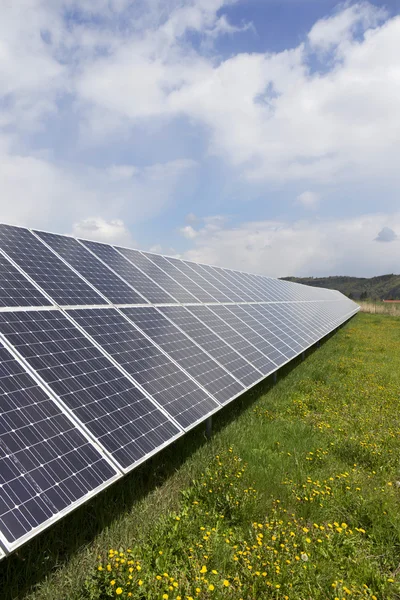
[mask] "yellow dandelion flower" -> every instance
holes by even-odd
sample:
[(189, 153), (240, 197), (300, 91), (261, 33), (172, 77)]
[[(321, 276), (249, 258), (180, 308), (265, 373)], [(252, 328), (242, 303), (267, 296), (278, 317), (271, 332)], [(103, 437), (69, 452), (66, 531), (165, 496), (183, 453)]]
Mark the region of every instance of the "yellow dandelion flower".
[(143, 580), (139, 580), (138, 583), (139, 587), (140, 586), (143, 584)]
[(225, 587), (229, 587), (230, 584), (228, 580), (225, 579), (223, 582), (223, 584)]
[(114, 579), (110, 581), (110, 585), (113, 586), (115, 585), (116, 581), (115, 579)]
[(166, 594), (163, 594), (162, 598), (164, 599), (162, 600), (168, 600), (169, 597), (168, 594), (164, 593)]
[(204, 565), (203, 565), (200, 570), (200, 574), (201, 573), (203, 574), (207, 572), (207, 567)]
[(123, 591), (121, 587), (119, 587), (115, 590), (117, 595), (123, 594), (122, 593)]
[(208, 588), (209, 591), (214, 591), (215, 588), (213, 584), (210, 584)]
[(102, 571), (103, 569), (103, 568), (100, 564), (98, 567), (98, 571)]

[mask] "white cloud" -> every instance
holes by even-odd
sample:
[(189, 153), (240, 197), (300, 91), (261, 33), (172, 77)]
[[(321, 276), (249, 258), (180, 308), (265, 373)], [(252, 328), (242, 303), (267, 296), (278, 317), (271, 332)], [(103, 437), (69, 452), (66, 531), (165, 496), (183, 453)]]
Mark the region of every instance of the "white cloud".
[(318, 207), (320, 200), (320, 195), (314, 192), (310, 191), (306, 191), (298, 195), (296, 199), (296, 203), (301, 205), (307, 209), (315, 209)]
[(369, 276), (399, 271), (399, 259), (390, 244), (375, 244), (376, 231), (388, 220), (400, 229), (400, 212), (392, 215), (366, 215), (349, 219), (315, 220), (302, 220), (294, 223), (275, 221), (246, 222), (236, 227), (229, 228), (223, 225), (210, 231), (206, 226), (197, 230), (192, 247), (184, 253), (184, 257), (191, 260), (250, 271), (278, 277), (292, 275), (302, 276), (342, 275)]
[(56, 165), (43, 158), (30, 156), (5, 154), (0, 153), (0, 186), (1, 192), (0, 221), (47, 229), (55, 226), (59, 229), (96, 214), (109, 221), (129, 213), (130, 222), (139, 223), (162, 213), (173, 202), (177, 188), (182, 178), (189, 176), (195, 166), (193, 161), (181, 160), (139, 168), (131, 165), (114, 166), (104, 169), (60, 165)]
[(72, 235), (76, 237), (108, 243), (114, 243), (132, 247), (135, 246), (134, 238), (131, 233), (127, 228), (122, 220), (118, 219), (107, 221), (100, 217), (94, 217), (88, 218), (73, 224)]
[(190, 225), (189, 225), (182, 227), (180, 230), (181, 234), (187, 239), (194, 239), (196, 236), (197, 238), (198, 232)]

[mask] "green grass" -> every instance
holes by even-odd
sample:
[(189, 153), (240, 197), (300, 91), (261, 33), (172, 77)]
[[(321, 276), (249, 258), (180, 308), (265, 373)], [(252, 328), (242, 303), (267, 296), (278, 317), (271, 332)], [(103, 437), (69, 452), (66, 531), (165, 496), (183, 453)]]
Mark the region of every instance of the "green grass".
[[(126, 597), (127, 561), (132, 560), (134, 598), (200, 598), (283, 598), (313, 600), (320, 598), (400, 598), (400, 526), (399, 455), (400, 323), (398, 318), (382, 315), (359, 314), (317, 350), (309, 352), (305, 360), (282, 368), (275, 386), (266, 381), (214, 417), (214, 434), (210, 443), (205, 440), (203, 428), (198, 428), (14, 554), (0, 564), (1, 599), (39, 600)], [(108, 550), (123, 550), (125, 566), (119, 567), (118, 556)], [(119, 597), (114, 591), (120, 586), (123, 591)]]

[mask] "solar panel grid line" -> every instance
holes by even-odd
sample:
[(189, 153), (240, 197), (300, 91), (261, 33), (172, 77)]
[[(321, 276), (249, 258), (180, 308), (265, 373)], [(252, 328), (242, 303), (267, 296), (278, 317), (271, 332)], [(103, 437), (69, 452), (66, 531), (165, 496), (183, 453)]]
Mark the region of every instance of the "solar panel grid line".
[(196, 265), (196, 269), (203, 275), (203, 277), (218, 289), (224, 294), (227, 295), (230, 301), (237, 302), (246, 301), (237, 291), (232, 289), (232, 286), (229, 287), (222, 282), (213, 272), (211, 267), (203, 265)]
[(190, 263), (181, 259), (170, 257), (166, 257), (169, 262), (188, 277), (192, 279), (203, 289), (213, 297), (215, 298), (218, 303), (225, 302), (229, 302), (229, 298), (208, 281), (199, 273), (190, 267)]
[(28, 228), (0, 224), (0, 245), (6, 257), (12, 260), (14, 264), (18, 265), (22, 273), (36, 283), (37, 287), (49, 297), (53, 305), (61, 306), (70, 304), (69, 299), (73, 305), (78, 298), (86, 300), (80, 304), (103, 304), (101, 296), (77, 273), (72, 269), (53, 252), (36, 236)]
[(43, 295), (33, 283), (2, 253), (0, 253), (0, 307), (6, 307), (51, 305), (51, 301)]
[(153, 304), (162, 303), (176, 303), (176, 300), (125, 257), (116, 247), (106, 244), (83, 239), (77, 240), (91, 251), (94, 255), (123, 279), (137, 292), (147, 299), (149, 303)]
[[(42, 231), (34, 230), (30, 230), (62, 260), (83, 278), (95, 291), (105, 299), (107, 304), (134, 304), (139, 303), (144, 304), (148, 303), (144, 297), (130, 286), (126, 281), (111, 269), (102, 261), (88, 248), (77, 239), (69, 236), (54, 234)], [(119, 302), (122, 298), (123, 302)]]
[(268, 294), (272, 301), (289, 301), (291, 300), (290, 296), (284, 288), (285, 287), (279, 285), (280, 289), (277, 289), (278, 286), (275, 285), (275, 281), (272, 279), (263, 278), (262, 276), (258, 275), (245, 275), (245, 278), (249, 278), (264, 294)]
[[(48, 304), (44, 304), (43, 306), (47, 306), (51, 308), (55, 306), (54, 302), (50, 295), (37, 284), (35, 280), (31, 277), (0, 247), (0, 253), (32, 286), (43, 296), (44, 296), (44, 300), (47, 300)], [(11, 310), (21, 308), (17, 306), (14, 307), (6, 306), (0, 308), (4, 309), (7, 308)], [(27, 306), (23, 309), (28, 309), (32, 307)]]
[[(193, 378), (205, 388), (213, 398), (220, 402), (221, 406), (239, 390), (243, 390), (243, 385), (234, 378), (227, 369), (211, 356), (206, 350), (190, 337), (172, 320), (161, 311), (162, 307), (146, 307), (142, 310), (136, 307), (128, 308), (123, 310), (124, 314), (134, 322), (140, 329), (148, 334), (150, 338), (166, 351), (169, 356), (177, 356), (176, 361), (191, 374), (193, 369)], [(157, 327), (152, 326), (152, 322), (159, 321), (166, 322), (175, 340), (175, 347), (171, 349), (171, 342), (165, 340), (164, 334), (159, 332)], [(149, 312), (155, 310), (156, 316), (149, 318), (148, 314), (143, 318), (143, 312)], [(192, 359), (195, 359), (195, 364), (191, 363)], [(164, 332), (167, 329), (163, 323)], [(178, 338), (178, 332), (182, 338)]]
[(218, 300), (208, 293), (204, 288), (200, 286), (191, 278), (186, 275), (163, 256), (148, 252), (142, 252), (147, 258), (153, 262), (190, 293), (201, 303), (214, 302)]
[(300, 339), (304, 342), (310, 341), (310, 336), (305, 332), (303, 328), (286, 315), (282, 313), (282, 307), (277, 304), (273, 305), (259, 305), (253, 308), (263, 317), (265, 317), (272, 323), (277, 322), (277, 326), (286, 331), (286, 333), (295, 344), (301, 343)]
[[(121, 311), (117, 308), (113, 308), (108, 315), (112, 316), (112, 312), (115, 312), (126, 326), (134, 329), (138, 335), (146, 339), (149, 343), (149, 348), (157, 349), (158, 353), (165, 357), (164, 365), (158, 365), (158, 377), (161, 381), (163, 376), (173, 384), (171, 388), (164, 387), (168, 384), (163, 385), (163, 393), (167, 396), (174, 392), (173, 386), (175, 385), (177, 389), (182, 387), (182, 381), (172, 381), (173, 375), (164, 372), (168, 364), (171, 363), (176, 367), (177, 372), (183, 375), (194, 383), (194, 387), (190, 391), (193, 396), (199, 387), (211, 401), (209, 404), (215, 404), (216, 409), (220, 406), (217, 400), (212, 397), (207, 391), (200, 387), (197, 381), (188, 373), (160, 347), (144, 332)], [(140, 382), (136, 374), (128, 369), (127, 363), (120, 361), (111, 354), (111, 350), (107, 350), (105, 340), (102, 345), (92, 334), (83, 327), (87, 335), (94, 342), (99, 345), (104, 353), (123, 370), (123, 371), (140, 389), (146, 393), (168, 418), (178, 426), (184, 432), (188, 430), (189, 425), (180, 422), (181, 414), (185, 416), (185, 422), (187, 418), (183, 411), (174, 417), (170, 408), (173, 403), (163, 405), (155, 396), (159, 393), (155, 379), (151, 379), (145, 383)], [(179, 402), (183, 403), (183, 397), (175, 396), (173, 400), (175, 403)], [(201, 401), (204, 403), (205, 399), (201, 398), (196, 406), (193, 402), (191, 409), (198, 407)], [(91, 309), (92, 314), (96, 317), (97, 309)], [(153, 388), (153, 391), (147, 389), (146, 384), (148, 384), (149, 388)], [(75, 317), (74, 322), (81, 327)], [(195, 421), (196, 425), (204, 417)], [(149, 364), (148, 371), (150, 374), (151, 369)], [(76, 313), (82, 312), (79, 310), (75, 310)], [(194, 425), (190, 422), (190, 428)], [(153, 372), (156, 370), (152, 367)], [(151, 358), (155, 357), (149, 357), (149, 362)], [(103, 309), (106, 311), (109, 309)]]
[(221, 306), (207, 307), (226, 323), (230, 325), (234, 330), (241, 334), (268, 359), (274, 362), (277, 367), (286, 359), (286, 356), (276, 347), (269, 341), (262, 337), (258, 331), (250, 326), (239, 314), (235, 314), (229, 307), (233, 308), (238, 305), (219, 305)]
[(159, 286), (179, 303), (198, 302), (197, 298), (196, 298), (181, 285), (173, 279), (162, 269), (149, 259), (140, 250), (129, 249), (115, 246), (115, 248), (133, 264), (150, 278), (154, 282), (158, 283)]
[[(102, 293), (92, 284), (75, 268), (67, 261), (57, 252), (43, 239), (39, 236), (36, 230), (29, 230), (46, 248), (56, 256), (58, 260), (62, 261), (65, 265), (84, 281), (86, 285), (92, 289), (98, 296), (104, 300), (104, 305), (110, 305), (111, 303), (103, 293)], [(61, 304), (60, 307), (67, 307), (71, 305), (69, 305)], [(86, 304), (78, 304), (80, 305), (89, 306)], [(98, 306), (96, 305), (88, 304), (91, 306)], [(77, 304), (73, 304), (70, 306), (74, 306)], [(58, 235), (56, 234), (48, 234), (51, 235)], [(41, 233), (47, 233), (46, 231)]]
[(211, 267), (218, 275), (223, 277), (229, 285), (235, 285), (235, 287), (240, 288), (245, 287), (246, 294), (250, 299), (250, 301), (264, 301), (264, 299), (260, 293), (252, 286), (248, 282), (244, 282), (238, 275), (233, 272), (223, 268)]
[[(270, 359), (266, 363), (266, 357), (250, 342), (211, 310), (207, 305), (196, 307), (185, 307), (193, 314), (205, 323), (215, 333), (220, 336), (222, 340), (226, 343), (245, 359), (265, 377), (268, 373), (273, 371), (269, 368), (278, 366)], [(264, 370), (268, 364), (268, 370)]]
[(313, 309), (312, 315), (313, 317), (311, 321), (308, 316), (308, 312), (300, 306), (296, 306), (293, 310), (294, 314), (299, 314), (308, 325), (313, 330), (317, 333), (325, 329), (327, 323), (322, 321), (322, 314), (320, 306), (317, 311), (315, 306)]
[(285, 331), (287, 336), (296, 344), (300, 344), (310, 341), (311, 337), (301, 322), (293, 318), (290, 312), (291, 303), (286, 305), (284, 311), (282, 306), (278, 304), (272, 305), (260, 305), (253, 308), (265, 318), (266, 318), (272, 323), (276, 323), (278, 327)]
[[(95, 340), (72, 316), (73, 312), (72, 310), (65, 313), (67, 317), (82, 334), (90, 340), (93, 345), (97, 347), (108, 360), (132, 383), (151, 401), (154, 406), (160, 410), (164, 416), (174, 423), (174, 425), (183, 431), (182, 427), (178, 424), (174, 418), (170, 416), (166, 410), (155, 400), (151, 394), (144, 389), (142, 385), (135, 380), (129, 372), (125, 369), (112, 357), (110, 353), (105, 350), (102, 345)], [(125, 318), (122, 312), (116, 307), (108, 307), (104, 310), (115, 310), (122, 316)], [(95, 307), (89, 310), (95, 310), (99, 307)], [(74, 310), (82, 310), (82, 308), (80, 307)]]
[(263, 298), (266, 302), (284, 300), (283, 296), (279, 297), (270, 282), (270, 280), (266, 280), (265, 284), (258, 280), (258, 278), (254, 275), (243, 273), (239, 276), (250, 285), (254, 287)]
[[(70, 325), (72, 336), (80, 335), (79, 339), (75, 337), (66, 340), (74, 353), (78, 355), (79, 363), (61, 361), (52, 351), (55, 366), (59, 365), (63, 372), (63, 380), (59, 377), (46, 381), (46, 368), (53, 378), (55, 367), (44, 366), (45, 368), (34, 367), (41, 382), (57, 399), (74, 421), (79, 423), (96, 445), (101, 447), (118, 468), (125, 473), (136, 467), (183, 434), (183, 430), (173, 423), (171, 418), (158, 408), (154, 400), (140, 390), (136, 383), (132, 382), (118, 366), (105, 355), (104, 351), (87, 336), (63, 310), (53, 311), (53, 320), (64, 329), (66, 323)], [(153, 436), (150, 441), (154, 446), (154, 450), (148, 451), (143, 449), (143, 434), (137, 435), (136, 420), (143, 418), (137, 414), (137, 409), (143, 404), (143, 400), (155, 409), (152, 412), (148, 411), (149, 423), (141, 421), (142, 425), (150, 429), (145, 434), (149, 437)], [(110, 418), (115, 430), (120, 430), (119, 437), (123, 434), (121, 427), (129, 427), (131, 436), (134, 431), (136, 437), (130, 438), (125, 445), (116, 448), (114, 430), (107, 429), (107, 435), (99, 430), (100, 423), (99, 416), (103, 413)], [(84, 367), (88, 361), (96, 361), (92, 371), (80, 368), (81, 374), (73, 375), (69, 366)], [(124, 415), (128, 408), (135, 413), (135, 421), (123, 422), (118, 413), (124, 409)], [(86, 406), (97, 407), (98, 403), (101, 410), (90, 414), (88, 419), (84, 413), (74, 414), (80, 410), (86, 411)], [(114, 404), (110, 409), (114, 412), (104, 413), (104, 400), (107, 404), (118, 395), (118, 406)], [(22, 355), (19, 344), (16, 351), (24, 364), (30, 365), (30, 360)], [(78, 343), (78, 353), (75, 348), (75, 340), (85, 340), (85, 347)], [(81, 393), (90, 398), (90, 402), (82, 402)], [(168, 438), (166, 444), (156, 439), (163, 436)], [(76, 380), (76, 385), (65, 388), (65, 382), (69, 384)], [(90, 359), (84, 358), (86, 349), (90, 352)], [(75, 405), (74, 409), (69, 403), (72, 397)], [(60, 389), (54, 389), (56, 384), (62, 384)], [(84, 383), (80, 384), (80, 377), (84, 377)], [(109, 376), (114, 375), (114, 379), (104, 379)], [(97, 387), (102, 395), (97, 397)], [(104, 387), (106, 387), (108, 395), (104, 395)], [(164, 418), (163, 422), (158, 418), (159, 414)], [(118, 383), (117, 389), (113, 388), (114, 383)], [(156, 428), (151, 428), (150, 423), (155, 424)], [(61, 341), (65, 340), (60, 333)], [(60, 347), (61, 359), (63, 352)], [(127, 462), (126, 467), (121, 461)], [(132, 463), (131, 456), (135, 457)], [(12, 340), (12, 346), (16, 343)], [(136, 391), (136, 397), (132, 396)]]
[(301, 333), (301, 330), (293, 321), (286, 318), (280, 318), (280, 311), (275, 308), (280, 305), (278, 305), (260, 306), (248, 308), (252, 310), (251, 314), (261, 321), (265, 326), (271, 329), (295, 352), (311, 339), (307, 335), (306, 339)]
[(166, 315), (188, 335), (192, 340), (197, 342), (200, 346), (210, 354), (214, 360), (225, 367), (232, 377), (233, 377), (245, 387), (248, 387), (247, 381), (254, 380), (254, 374), (257, 370), (228, 344), (218, 335), (213, 332), (203, 321), (193, 315), (183, 306), (160, 309), (162, 314)]
[[(280, 327), (271, 322), (256, 311), (254, 314), (253, 305), (244, 305), (239, 307), (250, 317), (260, 326), (264, 329), (264, 334), (267, 339), (273, 340), (274, 346), (280, 350), (285, 356), (294, 355), (295, 349), (291, 346), (294, 340), (288, 339), (287, 333), (283, 331)], [(260, 335), (263, 335), (262, 330), (260, 330)]]
[[(35, 466), (35, 470), (27, 470), (26, 461), (24, 466), (16, 455), (21, 453), (22, 447), (12, 450), (8, 448), (3, 439), (4, 433), (3, 425), (0, 437), (0, 449), (15, 457), (15, 465), (21, 473), (21, 478), (26, 477), (29, 486), (36, 490), (35, 496), (43, 496), (53, 513), (41, 523), (24, 534), (10, 541), (11, 535), (8, 539), (0, 528), (0, 541), (7, 552), (11, 552), (25, 543), (30, 539), (59, 520), (64, 516), (84, 503), (120, 478), (122, 474), (109, 456), (95, 443), (90, 435), (86, 432), (84, 427), (71, 416), (58, 399), (26, 361), (19, 354), (4, 335), (0, 333), (0, 343), (15, 363), (19, 365), (29, 381), (44, 394), (41, 398), (35, 397), (35, 402), (27, 402), (20, 407), (16, 407), (11, 397), (8, 412), (16, 414), (16, 410), (20, 410), (20, 415), (24, 414), (24, 410), (31, 409), (37, 407), (36, 413), (41, 415), (43, 425), (48, 422), (47, 433), (47, 438), (41, 438), (41, 423), (37, 420), (29, 424), (35, 428), (35, 443), (30, 440), (29, 445), (22, 449), (31, 454), (30, 462)], [(50, 498), (47, 498), (50, 489), (41, 489), (33, 473), (39, 468), (32, 460), (32, 456), (37, 458), (36, 446), (40, 447), (47, 443), (53, 445), (53, 439), (59, 436), (53, 422), (57, 415), (62, 415), (70, 426), (70, 430), (66, 429), (60, 430), (61, 436), (77, 430), (86, 442), (88, 448), (92, 448), (95, 455), (109, 467), (110, 477), (106, 478), (104, 473), (104, 481), (64, 507), (60, 509), (56, 508)], [(80, 448), (74, 445), (68, 452), (57, 458), (63, 462), (64, 474), (70, 466), (66, 464), (67, 454), (79, 453)], [(54, 405), (56, 411), (49, 416), (48, 412), (41, 410), (44, 403), (49, 406)], [(13, 434), (13, 443), (15, 447), (22, 434), (17, 428)], [(45, 454), (51, 462), (55, 462), (56, 457), (49, 452), (50, 446), (45, 449)], [(64, 482), (61, 478), (56, 484), (61, 491)], [(7, 409), (2, 410), (2, 419), (7, 416)], [(46, 462), (39, 467), (46, 472)], [(81, 464), (84, 458), (82, 454), (80, 460)], [(29, 391), (32, 387), (20, 391)], [(74, 476), (80, 475), (79, 470)], [(13, 481), (7, 480), (7, 485)], [(1, 492), (5, 489), (4, 483)], [(22, 427), (26, 430), (26, 424)], [(78, 440), (74, 440), (76, 445)], [(19, 505), (23, 507), (23, 502)]]
[[(243, 389), (245, 388), (244, 384), (232, 373), (209, 352), (204, 346), (200, 344), (191, 336), (166, 312), (165, 313), (164, 307), (156, 307), (161, 313), (165, 317), (174, 325), (195, 344), (200, 348), (213, 360), (227, 373), (232, 377), (241, 385)], [(181, 308), (186, 309), (182, 305)]]
[(232, 277), (225, 275), (224, 271), (221, 267), (216, 267), (208, 266), (207, 270), (212, 276), (216, 278), (223, 283), (224, 286), (228, 287), (228, 289), (233, 289), (235, 293), (240, 297), (241, 301), (248, 302), (257, 301), (257, 298), (248, 294), (248, 290), (246, 291), (239, 283), (239, 282)]

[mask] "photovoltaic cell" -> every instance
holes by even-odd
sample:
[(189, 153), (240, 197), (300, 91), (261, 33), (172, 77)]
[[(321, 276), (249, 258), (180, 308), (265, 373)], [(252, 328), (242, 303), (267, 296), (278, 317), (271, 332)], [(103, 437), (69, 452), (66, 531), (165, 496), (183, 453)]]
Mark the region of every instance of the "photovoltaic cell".
[(124, 308), (123, 312), (182, 367), (222, 404), (228, 401), (242, 390), (242, 386), (224, 369), (218, 364), (187, 336), (183, 333), (163, 315), (153, 307), (140, 307), (136, 308)]
[(283, 358), (279, 358), (278, 352), (274, 356), (274, 362), (279, 365), (282, 364), (295, 355), (295, 353), (270, 330), (265, 327), (261, 322), (246, 311), (247, 305), (230, 305), (226, 308), (241, 320), (243, 321), (267, 342), (278, 351), (282, 354)]
[(186, 303), (198, 302), (198, 300), (183, 287), (150, 260), (142, 253), (136, 250), (117, 247), (117, 250), (121, 253), (137, 267), (141, 270), (154, 281), (155, 281), (165, 290), (179, 302)]
[(19, 271), (11, 264), (7, 258), (0, 254), (0, 306), (5, 307), (47, 306), (51, 304), (49, 300)]
[[(223, 305), (217, 306), (209, 306), (208, 308), (236, 331), (246, 338), (250, 343), (267, 357), (271, 361), (278, 366), (286, 362), (287, 358), (282, 353), (263, 337), (253, 328), (238, 316), (232, 312), (229, 308)], [(250, 316), (244, 313), (244, 314), (241, 315), (245, 318)]]
[(222, 292), (228, 294), (232, 302), (251, 302), (252, 298), (248, 294), (243, 288), (242, 286), (239, 286), (231, 280), (229, 282), (221, 270), (216, 267), (205, 265), (199, 265), (202, 271), (206, 272), (209, 279), (214, 285), (218, 285)]
[(179, 433), (179, 429), (132, 383), (110, 361), (83, 333), (79, 331), (61, 311), (25, 311), (0, 313), (0, 331), (21, 355), (87, 429), (124, 469), (132, 467), (135, 463), (154, 451)]
[(221, 319), (206, 306), (193, 306), (187, 307), (190, 312), (200, 319), (226, 342), (251, 363), (256, 368), (265, 376), (269, 373), (276, 369), (276, 365), (240, 334), (224, 321)]
[(178, 366), (164, 353), (149, 340), (122, 315), (114, 309), (88, 309), (70, 311), (71, 315), (78, 324), (119, 364), (184, 428), (189, 427), (213, 410), (219, 405), (203, 390)]
[(235, 290), (236, 289), (240, 290), (240, 294), (243, 299), (248, 302), (254, 302), (263, 301), (263, 297), (257, 292), (253, 286), (249, 285), (249, 282), (244, 282), (239, 279), (234, 272), (227, 269), (222, 268), (218, 267), (212, 267), (212, 269), (215, 273), (218, 278), (221, 278), (228, 287), (233, 285)]
[(241, 296), (236, 293), (231, 287), (229, 287), (216, 277), (214, 275), (211, 270), (204, 266), (199, 264), (193, 263), (186, 263), (197, 273), (201, 276), (210, 284), (219, 290), (220, 293), (224, 296), (226, 296), (229, 302), (241, 302), (242, 300)]
[(59, 305), (93, 305), (104, 304), (104, 300), (88, 285), (27, 229), (0, 224), (0, 248), (21, 268)]
[(96, 449), (8, 350), (0, 342), (0, 529), (9, 548), (20, 544), (24, 539), (52, 522), (59, 512), (73, 508), (75, 504), (94, 494), (103, 486), (111, 482), (117, 475), (117, 471)]
[(197, 343), (204, 348), (207, 352), (233, 375), (247, 387), (251, 385), (260, 379), (260, 373), (240, 355), (214, 333), (202, 322), (195, 317), (184, 307), (163, 307), (159, 309)]
[(143, 252), (144, 255), (162, 269), (173, 279), (187, 290), (198, 300), (205, 303), (210, 302), (216, 302), (215, 298), (209, 294), (194, 281), (177, 268), (163, 256)]
[(194, 269), (195, 263), (191, 263), (178, 259), (168, 257), (167, 260), (179, 270), (185, 274), (189, 278), (193, 280), (199, 286), (205, 290), (208, 294), (214, 298), (219, 302), (229, 302), (229, 297), (224, 294), (203, 277)]
[(144, 297), (150, 302), (155, 304), (162, 303), (174, 303), (177, 301), (161, 288), (158, 284), (154, 282), (115, 249), (111, 246), (101, 243), (84, 240), (79, 240), (90, 250)]
[(146, 300), (136, 293), (133, 289), (92, 254), (74, 238), (37, 231), (34, 232), (42, 239), (101, 293), (110, 301), (115, 304), (141, 304), (146, 303)]
[(288, 325), (288, 324), (278, 320), (274, 315), (270, 309), (269, 306), (273, 307), (275, 305), (246, 305), (243, 309), (262, 323), (269, 331), (273, 333), (293, 351), (294, 355), (300, 353), (305, 345), (304, 341), (296, 330)]

